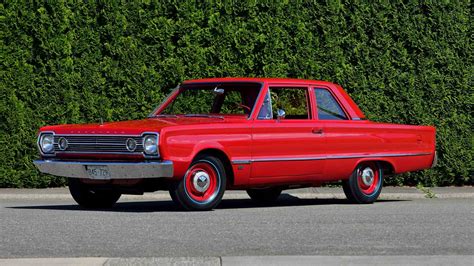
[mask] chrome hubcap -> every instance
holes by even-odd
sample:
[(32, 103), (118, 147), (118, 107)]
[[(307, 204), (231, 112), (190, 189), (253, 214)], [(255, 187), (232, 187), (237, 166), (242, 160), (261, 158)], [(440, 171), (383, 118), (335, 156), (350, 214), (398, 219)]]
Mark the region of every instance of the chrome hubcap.
[(375, 175), (373, 171), (370, 167), (366, 167), (366, 168), (362, 170), (361, 176), (362, 182), (365, 184), (363, 185), (370, 186), (374, 181), (374, 177)]
[(193, 185), (195, 189), (199, 192), (204, 192), (209, 188), (210, 184), (210, 180), (209, 176), (206, 172), (202, 171), (200, 171), (196, 173), (193, 178)]

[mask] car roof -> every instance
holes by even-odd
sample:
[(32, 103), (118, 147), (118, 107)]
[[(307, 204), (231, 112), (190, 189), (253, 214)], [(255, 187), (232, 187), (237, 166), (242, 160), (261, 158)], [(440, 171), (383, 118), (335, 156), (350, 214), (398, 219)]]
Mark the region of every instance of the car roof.
[(226, 77), (224, 78), (211, 78), (199, 79), (187, 80), (183, 82), (183, 85), (187, 84), (198, 83), (210, 83), (233, 82), (247, 82), (270, 83), (281, 83), (302, 84), (319, 84), (323, 85), (326, 84), (328, 85), (333, 83), (327, 81), (315, 80), (300, 79), (290, 78), (261, 78), (239, 77)]
[(344, 98), (350, 108), (351, 116), (356, 117), (363, 119), (366, 117), (363, 113), (343, 88), (337, 84), (331, 82), (319, 80), (298, 79), (292, 78), (261, 78), (239, 77), (226, 77), (224, 78), (212, 78), (198, 79), (188, 80), (184, 81), (182, 85), (187, 85), (203, 83), (211, 84), (214, 83), (223, 83), (227, 82), (231, 83), (233, 82), (266, 83), (282, 85), (310, 85), (323, 86), (332, 87), (340, 93), (342, 98)]

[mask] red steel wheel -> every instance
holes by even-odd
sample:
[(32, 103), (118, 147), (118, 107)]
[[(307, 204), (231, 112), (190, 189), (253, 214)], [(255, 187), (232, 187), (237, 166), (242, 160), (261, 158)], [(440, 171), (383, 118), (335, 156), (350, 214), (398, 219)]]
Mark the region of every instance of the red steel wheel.
[(379, 172), (375, 163), (376, 162), (371, 162), (364, 164), (357, 172), (357, 182), (361, 192), (365, 194), (365, 195), (369, 195), (373, 194), (376, 190), (379, 183)]
[(218, 174), (211, 164), (207, 162), (199, 162), (190, 167), (185, 176), (185, 191), (191, 199), (199, 203), (204, 203), (210, 200), (216, 196), (218, 181)]
[(380, 164), (377, 162), (364, 162), (359, 164), (352, 174), (349, 179), (343, 182), (343, 186), (344, 192), (346, 196), (351, 202), (360, 203), (373, 203), (377, 199), (380, 194), (382, 189), (383, 177), (383, 171)]
[(178, 182), (171, 186), (170, 191), (171, 196), (174, 202), (177, 203), (187, 210), (211, 210), (219, 204), (223, 196), (226, 185), (226, 176), (225, 169), (222, 163), (218, 158), (211, 156), (203, 156), (194, 160), (182, 179)]

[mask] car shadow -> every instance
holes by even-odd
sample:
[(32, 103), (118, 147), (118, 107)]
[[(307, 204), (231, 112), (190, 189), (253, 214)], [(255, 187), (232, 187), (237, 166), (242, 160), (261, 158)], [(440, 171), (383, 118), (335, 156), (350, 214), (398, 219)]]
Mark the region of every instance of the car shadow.
[[(181, 212), (185, 211), (170, 200), (158, 200), (156, 201), (138, 201), (134, 202), (130, 201), (120, 202), (116, 203), (113, 208), (99, 209), (89, 209), (83, 208), (76, 204), (56, 205), (43, 205), (21, 206), (12, 206), (6, 208), (17, 209), (29, 209), (48, 210), (83, 211), (108, 212), (131, 212), (135, 213), (146, 212)], [(260, 208), (289, 207), (307, 206), (328, 205), (345, 205), (354, 204), (345, 199), (315, 199), (301, 199), (295, 196), (283, 193), (277, 201), (270, 204), (260, 204), (255, 202), (250, 199), (223, 199), (220, 204), (216, 207), (216, 210), (235, 209)], [(375, 204), (390, 202), (406, 201), (408, 200), (378, 200)]]

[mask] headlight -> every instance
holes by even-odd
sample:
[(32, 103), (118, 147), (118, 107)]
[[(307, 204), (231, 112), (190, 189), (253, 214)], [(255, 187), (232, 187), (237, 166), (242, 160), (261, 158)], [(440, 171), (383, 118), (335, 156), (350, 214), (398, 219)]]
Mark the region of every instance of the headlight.
[(156, 135), (146, 135), (145, 137), (144, 135), (143, 143), (144, 151), (146, 155), (158, 155), (158, 136)]
[(52, 153), (54, 150), (54, 136), (51, 134), (42, 134), (40, 137), (40, 142), (39, 140), (40, 147), (42, 152), (46, 154), (47, 153)]

